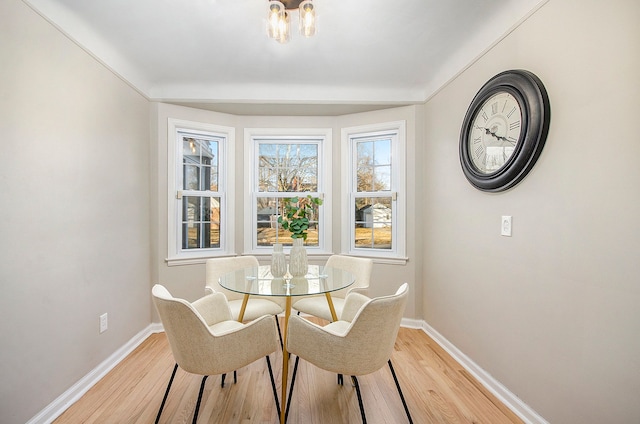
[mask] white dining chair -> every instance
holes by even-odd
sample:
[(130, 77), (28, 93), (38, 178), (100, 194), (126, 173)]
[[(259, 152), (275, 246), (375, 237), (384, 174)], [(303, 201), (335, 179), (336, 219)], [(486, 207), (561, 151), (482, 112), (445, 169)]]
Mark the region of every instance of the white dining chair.
[[(336, 316), (340, 317), (345, 303), (345, 298), (349, 293), (356, 292), (367, 295), (373, 266), (373, 261), (368, 258), (364, 258), (341, 255), (331, 255), (326, 263), (326, 266), (343, 270), (349, 272), (354, 275), (355, 281), (353, 285), (345, 289), (330, 293)], [(322, 318), (328, 321), (332, 321), (332, 316), (327, 301), (326, 296), (322, 295), (303, 297), (293, 303), (292, 306), (298, 313), (303, 313)]]
[(322, 327), (296, 315), (290, 317), (286, 339), (288, 352), (297, 355), (292, 376), (285, 415), (285, 421), (291, 402), (299, 360), (301, 358), (322, 369), (336, 373), (350, 375), (355, 387), (363, 423), (367, 422), (357, 376), (369, 374), (378, 370), (388, 363), (409, 422), (413, 422), (391, 361), (391, 357), (408, 295), (408, 286), (405, 282), (398, 289), (395, 294), (371, 299), (358, 293), (351, 293), (347, 297), (339, 320)]
[(159, 315), (173, 355), (176, 362), (156, 418), (155, 423), (159, 421), (178, 367), (187, 372), (203, 376), (196, 404), (192, 424), (196, 423), (206, 379), (210, 375), (225, 374), (247, 365), (262, 357), (266, 358), (277, 411), (280, 410), (269, 354), (273, 353), (278, 347), (275, 326), (271, 317), (265, 315), (244, 325), (233, 318), (223, 293), (211, 293), (191, 303), (183, 299), (174, 298), (164, 286), (157, 284), (152, 289), (153, 300)]
[[(244, 297), (243, 294), (228, 290), (219, 284), (219, 278), (223, 275), (237, 270), (254, 267), (258, 267), (259, 263), (256, 257), (247, 255), (243, 256), (216, 258), (208, 259), (205, 264), (206, 269), (205, 274), (206, 288), (215, 292), (220, 292), (224, 293), (228, 301), (232, 316), (236, 321), (239, 317)], [(275, 317), (277, 327), (281, 345), (282, 345), (282, 338), (277, 314), (284, 313), (284, 299), (281, 297), (270, 297), (250, 296), (243, 317), (243, 321), (250, 321), (264, 315), (271, 315)]]

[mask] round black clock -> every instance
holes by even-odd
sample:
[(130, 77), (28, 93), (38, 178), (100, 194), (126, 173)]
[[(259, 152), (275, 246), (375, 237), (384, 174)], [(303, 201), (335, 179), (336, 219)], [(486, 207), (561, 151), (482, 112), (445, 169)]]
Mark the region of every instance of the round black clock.
[(469, 182), (477, 188), (484, 191), (495, 192), (507, 190), (522, 180), (532, 168), (541, 153), (548, 133), (550, 118), (550, 105), (546, 89), (537, 76), (527, 70), (509, 70), (495, 76), (482, 86), (472, 101), (465, 115), (461, 129), (459, 150), (462, 169)]

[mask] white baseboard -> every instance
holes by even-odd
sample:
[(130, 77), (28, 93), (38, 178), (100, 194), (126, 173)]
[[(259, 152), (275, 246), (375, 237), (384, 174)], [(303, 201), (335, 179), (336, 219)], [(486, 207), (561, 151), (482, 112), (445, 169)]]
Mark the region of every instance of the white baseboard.
[(403, 319), (402, 324), (407, 327), (421, 329), (435, 341), (479, 382), (505, 405), (527, 424), (550, 424), (544, 418), (537, 413), (498, 381), (480, 367), (461, 351), (433, 328), (424, 321), (416, 320), (407, 320)]
[(162, 325), (153, 323), (137, 334), (124, 345), (106, 359), (52, 402), (35, 416), (28, 421), (27, 424), (48, 424), (52, 422), (74, 403), (79, 399), (92, 387), (146, 339), (150, 334), (162, 331)]

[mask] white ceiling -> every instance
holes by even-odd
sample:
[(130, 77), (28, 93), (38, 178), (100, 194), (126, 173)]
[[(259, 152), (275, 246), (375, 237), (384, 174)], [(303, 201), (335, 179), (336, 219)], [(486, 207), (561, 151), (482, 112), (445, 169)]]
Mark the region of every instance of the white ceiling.
[[(262, 115), (341, 114), (423, 102), (488, 48), (511, 30), (545, 0), (314, 0), (318, 17), (318, 33), (310, 39), (300, 36), (296, 27), (288, 44), (280, 44), (266, 36), (266, 0), (22, 0), (150, 99), (233, 113)], [(298, 16), (297, 11), (292, 14), (292, 30)]]

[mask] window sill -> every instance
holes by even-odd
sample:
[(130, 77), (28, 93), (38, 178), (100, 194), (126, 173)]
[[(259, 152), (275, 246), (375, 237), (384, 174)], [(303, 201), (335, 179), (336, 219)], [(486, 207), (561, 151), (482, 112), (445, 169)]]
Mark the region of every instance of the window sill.
[(178, 266), (198, 264), (205, 264), (206, 260), (214, 257), (230, 257), (237, 256), (234, 254), (229, 254), (225, 255), (216, 256), (198, 257), (176, 258), (165, 258), (165, 263), (170, 267), (174, 266)]

